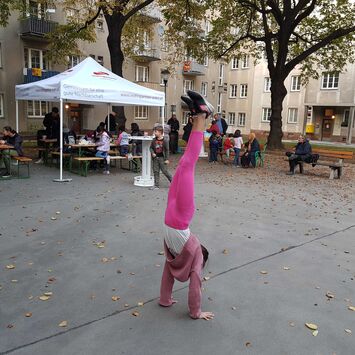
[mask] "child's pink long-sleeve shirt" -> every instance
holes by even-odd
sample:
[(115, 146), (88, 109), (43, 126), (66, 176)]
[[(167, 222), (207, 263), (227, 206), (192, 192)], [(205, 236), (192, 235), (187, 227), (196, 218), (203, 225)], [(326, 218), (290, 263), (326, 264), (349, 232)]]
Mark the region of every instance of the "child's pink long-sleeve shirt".
[(188, 298), (188, 303), (190, 316), (195, 319), (199, 318), (201, 311), (201, 273), (203, 265), (203, 257), (200, 243), (196, 236), (191, 235), (180, 254), (174, 258), (167, 247), (165, 243), (164, 244), (166, 259), (162, 279), (159, 304), (166, 307), (173, 305), (172, 294), (172, 290), (175, 278), (182, 283), (190, 279)]

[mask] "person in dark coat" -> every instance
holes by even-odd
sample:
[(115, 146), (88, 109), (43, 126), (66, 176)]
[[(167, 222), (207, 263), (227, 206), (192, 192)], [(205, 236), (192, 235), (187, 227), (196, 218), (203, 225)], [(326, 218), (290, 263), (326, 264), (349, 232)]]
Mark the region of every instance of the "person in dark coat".
[(294, 175), (294, 171), (298, 161), (306, 161), (310, 158), (312, 154), (312, 150), (311, 146), (309, 142), (304, 136), (300, 135), (298, 139), (298, 143), (295, 148), (295, 152), (289, 156), (289, 163), (290, 171), (286, 174), (289, 175)]
[[(59, 111), (57, 107), (53, 107), (51, 112), (47, 113), (44, 117), (43, 121), (43, 125), (45, 128), (45, 135), (46, 135), (48, 139), (54, 138), (58, 138), (57, 137), (53, 137), (53, 123), (57, 118), (59, 121)], [(59, 137), (59, 132), (58, 135)]]
[(192, 124), (193, 120), (191, 116), (189, 116), (188, 121), (188, 122), (183, 128), (184, 132), (182, 138), (186, 143), (188, 142), (190, 134), (191, 134), (192, 128)]
[(171, 128), (170, 135), (170, 150), (172, 154), (173, 154), (177, 153), (178, 147), (179, 131), (180, 125), (175, 114), (174, 113), (170, 119), (169, 119), (167, 123), (170, 127)]
[[(132, 155), (134, 156), (138, 155), (142, 155), (142, 141), (140, 140), (135, 140), (133, 139), (131, 140), (132, 144)], [(138, 125), (138, 124), (133, 122), (132, 124), (131, 122), (131, 136), (143, 136), (143, 133), (140, 129)]]

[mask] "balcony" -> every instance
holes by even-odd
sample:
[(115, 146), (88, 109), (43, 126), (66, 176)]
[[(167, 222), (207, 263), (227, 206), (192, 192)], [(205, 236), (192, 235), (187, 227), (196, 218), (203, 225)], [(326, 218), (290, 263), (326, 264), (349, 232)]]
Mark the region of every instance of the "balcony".
[(22, 37), (27, 37), (44, 38), (46, 34), (53, 32), (57, 25), (57, 22), (49, 21), (44, 19), (40, 19), (36, 17), (31, 16), (27, 18), (22, 20), (21, 19), (20, 28), (20, 33)]
[(198, 76), (205, 75), (205, 72), (206, 70), (205, 66), (198, 63), (194, 61), (185, 61), (183, 65), (182, 72), (183, 75)]
[(33, 68), (24, 68), (24, 84), (29, 83), (37, 81), (51, 77), (56, 75), (60, 73), (61, 72), (56, 71), (44, 70)]
[(164, 89), (164, 85), (163, 87), (160, 83), (154, 82), (148, 82), (138, 81), (137, 84), (147, 88), (159, 91), (163, 91)]
[(160, 51), (157, 49), (150, 48), (146, 47), (146, 48), (134, 50), (133, 59), (137, 61), (138, 62), (148, 62), (157, 61), (161, 60)]

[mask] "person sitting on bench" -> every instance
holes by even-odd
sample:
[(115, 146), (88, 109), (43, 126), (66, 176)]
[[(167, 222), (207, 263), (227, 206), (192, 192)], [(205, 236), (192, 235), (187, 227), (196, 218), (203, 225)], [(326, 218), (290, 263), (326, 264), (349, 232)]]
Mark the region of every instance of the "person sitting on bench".
[(3, 129), (3, 140), (0, 140), (0, 144), (6, 144), (12, 147), (10, 150), (5, 150), (1, 151), (0, 160), (0, 166), (4, 165), (7, 171), (2, 174), (2, 177), (10, 177), (10, 160), (11, 156), (23, 156), (22, 145), (23, 140), (21, 136), (14, 130), (9, 126), (5, 126)]
[(305, 162), (310, 162), (309, 159), (311, 158), (312, 154), (312, 149), (310, 144), (308, 140), (302, 135), (300, 135), (298, 139), (298, 143), (295, 148), (295, 152), (294, 153), (288, 152), (285, 154), (288, 156), (289, 162), (290, 171), (286, 174), (289, 175), (294, 175), (294, 171), (296, 166), (300, 161)]

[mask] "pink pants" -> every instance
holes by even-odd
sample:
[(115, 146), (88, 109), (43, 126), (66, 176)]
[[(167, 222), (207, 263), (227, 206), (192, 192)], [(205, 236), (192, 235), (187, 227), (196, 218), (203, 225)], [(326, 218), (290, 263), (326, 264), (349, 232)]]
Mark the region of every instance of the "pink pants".
[(170, 227), (181, 230), (187, 229), (193, 217), (195, 211), (194, 198), (194, 180), (195, 166), (199, 156), (203, 141), (203, 132), (197, 131), (192, 131), (190, 135), (186, 150), (183, 156), (180, 160), (176, 171), (169, 189), (167, 206), (165, 214), (165, 224)]

